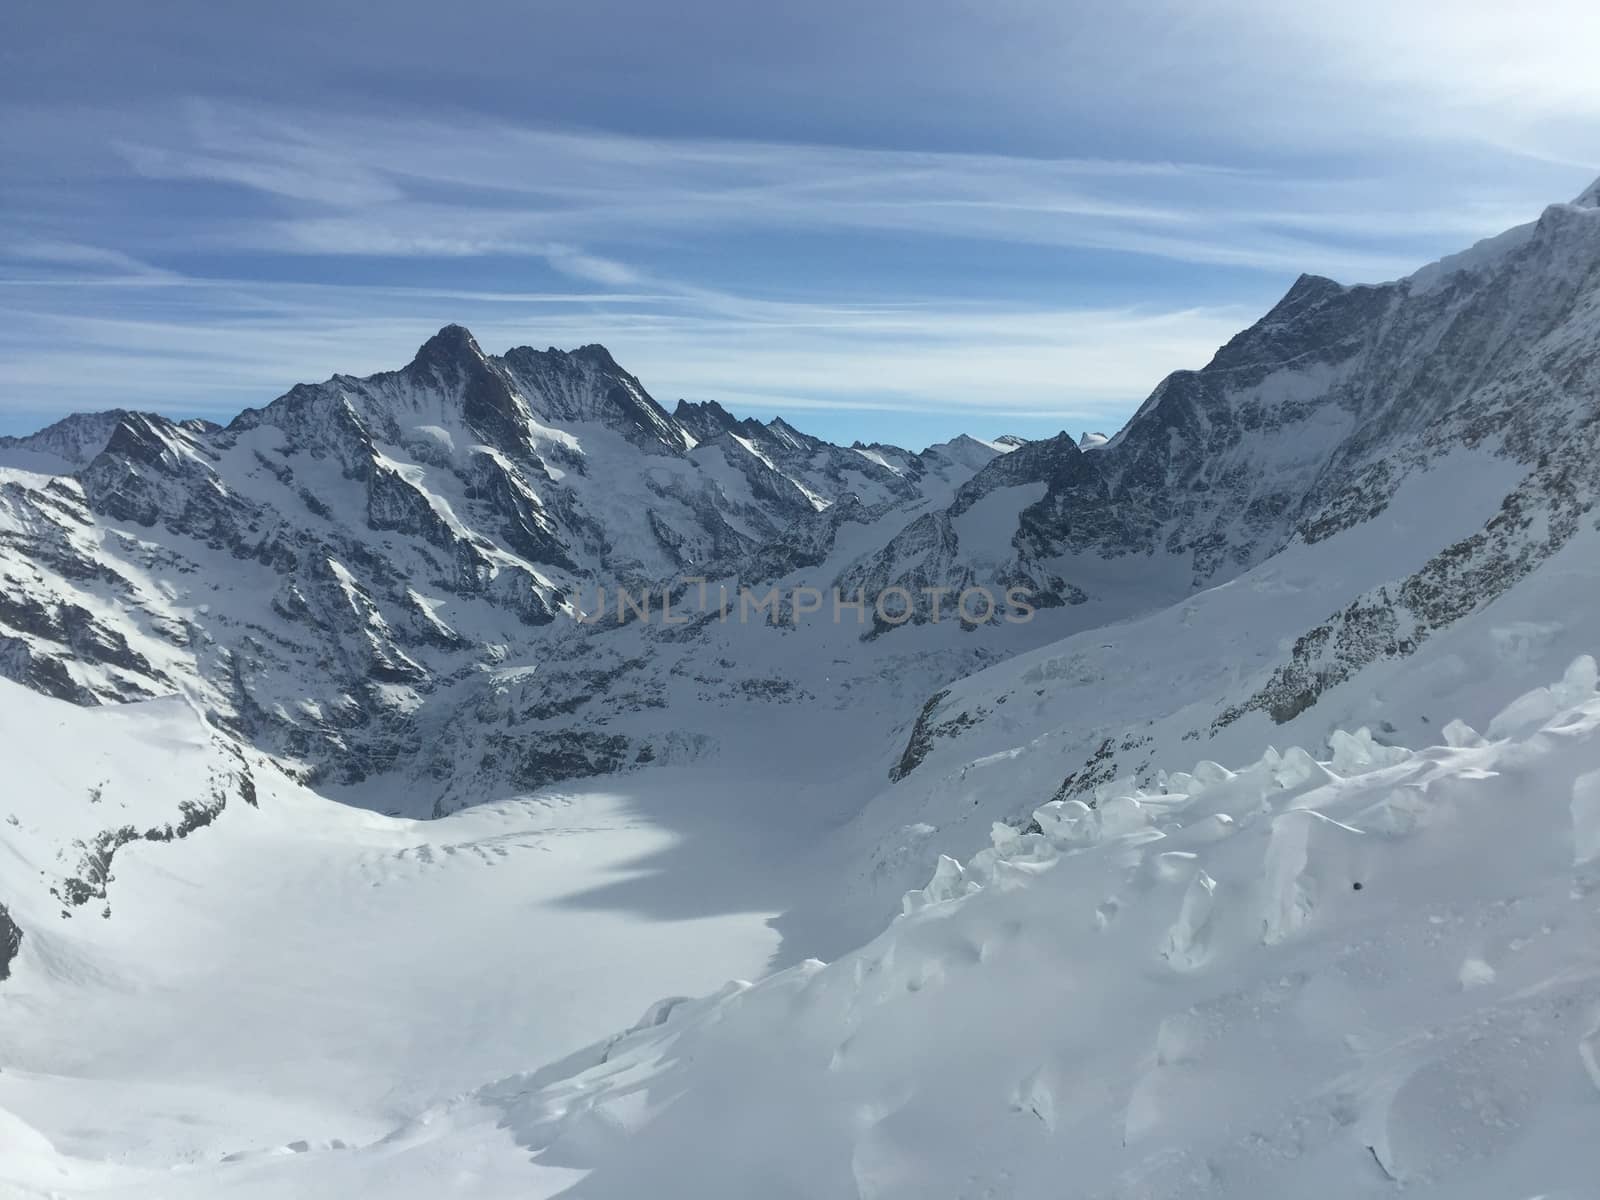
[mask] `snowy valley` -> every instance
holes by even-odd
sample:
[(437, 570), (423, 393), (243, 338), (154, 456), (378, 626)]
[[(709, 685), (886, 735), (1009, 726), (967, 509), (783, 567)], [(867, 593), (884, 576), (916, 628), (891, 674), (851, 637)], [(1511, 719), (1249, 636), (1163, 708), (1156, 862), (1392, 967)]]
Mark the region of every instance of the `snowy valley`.
[[(1600, 183), (1524, 225), (1393, 283), (1351, 286), (1307, 275), (1203, 367), (1169, 375), (1115, 436), (963, 437), (922, 450), (821, 441), (784, 420), (739, 419), (712, 400), (663, 406), (601, 346), (488, 354), (465, 328), (447, 325), (400, 370), (302, 385), (224, 425), (111, 409), (0, 445), (0, 1194), (34, 1197), (446, 1196), (948, 1198), (1590, 1200), (1600, 1190), (1600, 517)], [(968, 612), (956, 597), (1025, 595), (1029, 612)], [(650, 618), (615, 619), (618, 592), (656, 597)], [(742, 612), (745, 592), (780, 596), (772, 611)]]

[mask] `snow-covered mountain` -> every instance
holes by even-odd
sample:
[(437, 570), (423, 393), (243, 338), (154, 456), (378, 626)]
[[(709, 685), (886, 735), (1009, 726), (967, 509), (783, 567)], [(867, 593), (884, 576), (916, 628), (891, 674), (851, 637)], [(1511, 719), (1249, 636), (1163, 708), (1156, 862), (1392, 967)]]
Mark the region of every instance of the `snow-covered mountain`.
[[(1068, 604), (1137, 587), (1150, 598), (1171, 601), (1199, 586), (1221, 583), (1298, 541), (1313, 542), (1381, 515), (1404, 480), (1458, 449), (1486, 446), (1531, 471), (1550, 453), (1583, 454), (1573, 443), (1593, 394), (1597, 240), (1600, 230), (1593, 202), (1551, 206), (1535, 221), (1393, 284), (1351, 287), (1304, 275), (1263, 319), (1234, 338), (1202, 370), (1177, 372), (1162, 382), (1121, 432), (1090, 454), (1066, 437), (1027, 447), (976, 476), (944, 511), (882, 550), (866, 570), (886, 585), (1029, 580), (1049, 600)], [(962, 538), (962, 516), (977, 526)], [(970, 513), (983, 498), (981, 520)]]
[[(124, 411), (69, 418), (36, 435), (0, 445), (0, 672), (49, 694), (88, 704), (184, 692), (245, 741), (302, 762), (318, 776), (351, 782), (438, 750), (419, 734), (479, 700), (494, 670), (538, 647), (541, 662), (604, 657), (573, 624), (600, 589), (641, 591), (687, 576), (754, 578), (786, 573), (795, 549), (847, 522), (874, 524), (948, 497), (997, 451), (972, 440), (896, 457), (828, 445), (781, 422), (738, 424), (717, 406), (679, 406), (687, 425), (667, 413), (600, 347), (486, 356), (463, 328), (444, 328), (400, 371), (302, 386), (222, 427)], [(551, 777), (619, 765), (619, 755), (592, 741), (571, 746)], [(574, 682), (574, 698), (594, 694), (597, 666)]]
[[(486, 355), (463, 328), (445, 327), (400, 371), (302, 386), (224, 426), (117, 410), (72, 418), (0, 448), (0, 737), (34, 756), (0, 837), (0, 1134), (19, 1148), (0, 1186), (135, 1195), (401, 1195), (421, 1177), (460, 1194), (682, 1195), (1043, 1196), (1069, 1171), (1091, 1197), (1318, 1195), (1579, 1196), (1600, 1165), (1570, 1134), (1600, 1108), (1593, 1028), (1600, 1020), (1593, 745), (1600, 566), (1600, 196), (1580, 199), (1400, 281), (1354, 288), (1308, 276), (1201, 368), (1168, 376), (1117, 435), (843, 447), (706, 402), (665, 409), (601, 347)], [(294, 1028), (276, 1065), (241, 1044), (221, 1011)], [(1032, 619), (956, 606), (971, 587), (1026, 597)], [(661, 1002), (620, 1038), (627, 1008), (788, 967), (700, 1002)], [(212, 971), (204, 947), (244, 928), (264, 949)], [(310, 976), (336, 960), (337, 987), (269, 979), (276, 958)], [(505, 964), (526, 912), (529, 967)], [(416, 979), (416, 956), (448, 964), (448, 979)], [(336, 1084), (313, 1104), (305, 1080), (325, 1068)], [(72, 1114), (103, 1104), (118, 1115), (88, 1128)], [(160, 1048), (184, 1036), (191, 1047), (170, 1070)], [(619, 588), (653, 606), (619, 617)]]

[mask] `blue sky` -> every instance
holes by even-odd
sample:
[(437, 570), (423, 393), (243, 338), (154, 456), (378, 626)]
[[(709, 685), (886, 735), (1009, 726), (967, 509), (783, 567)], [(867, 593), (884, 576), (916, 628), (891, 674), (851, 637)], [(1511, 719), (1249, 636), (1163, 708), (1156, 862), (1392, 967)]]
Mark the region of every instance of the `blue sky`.
[(1307, 270), (1355, 283), (1390, 279), (1572, 197), (1600, 173), (1600, 12), (1572, 2), (1298, 5), (1252, 0), (1078, 4), (1024, 0), (499, 3), (116, 3), (9, 0), (0, 30), (0, 432), (25, 432), (71, 410), (124, 406), (223, 419), (305, 380), (397, 367), (442, 323), (466, 323), (487, 349), (602, 342), (662, 400), (715, 398), (742, 414), (782, 415), (824, 436), (921, 444), (954, 434), (1117, 428), (1168, 370), (1199, 365)]

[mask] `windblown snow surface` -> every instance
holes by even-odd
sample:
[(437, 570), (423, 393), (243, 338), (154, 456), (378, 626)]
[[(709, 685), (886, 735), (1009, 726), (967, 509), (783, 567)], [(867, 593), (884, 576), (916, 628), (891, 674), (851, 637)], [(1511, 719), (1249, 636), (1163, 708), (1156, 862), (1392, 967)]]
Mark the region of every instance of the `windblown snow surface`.
[[(240, 756), (179, 698), (84, 710), (0, 680), (0, 726), (7, 738), (7, 786), (0, 804), (6, 876), (38, 884), (11, 887), (11, 916), (24, 931), (0, 1011), (0, 1195), (38, 1196), (108, 1189), (165, 1197), (181, 1186), (205, 1196), (240, 1184), (281, 1196), (307, 1194), (312, 1185), (280, 1174), (254, 1185), (256, 1162), (290, 1150), (378, 1144), (401, 1121), (516, 1064), (545, 1061), (630, 1022), (660, 987), (686, 989), (763, 969), (778, 940), (764, 922), (786, 903), (782, 847), (795, 836), (780, 825), (752, 828), (711, 773), (655, 772), (645, 795), (627, 785), (543, 793), (474, 807), (434, 822), (394, 819), (328, 800), (300, 786), (259, 755)], [(360, 1195), (481, 1195), (468, 1156), (449, 1176), (425, 1176), (397, 1193), (379, 1176), (357, 1188)], [(171, 814), (185, 804), (213, 811), (207, 826), (168, 842)], [(130, 833), (101, 861), (102, 827)], [(349, 1181), (328, 1183), (329, 1195), (353, 1195)], [(679, 846), (706, 844), (715, 831), (715, 856)], [(74, 903), (84, 885), (98, 894)]]
[[(476, 1043), (519, 1041), (538, 1059), (540, 1015), (515, 1003), (540, 970), (505, 919), (452, 909), (451, 875), (491, 875), (584, 831), (537, 811), (498, 807), (429, 828), (322, 804), (267, 772), (254, 828), (224, 824), (173, 872), (158, 845), (139, 845), (117, 904), (131, 910), (138, 939), (51, 939), (49, 974), (94, 984), (95, 1001), (48, 1013), (29, 989), (8, 998), (3, 1027), (10, 1063), (20, 1035), (43, 1057), (83, 1050), (93, 1079), (39, 1079), (20, 1064), (0, 1075), (0, 1105), (28, 1090), (51, 1130), (0, 1117), (0, 1178), (11, 1195), (220, 1196), (927, 1197), (1448, 1197), (1452, 1200), (1584, 1200), (1600, 1177), (1600, 698), (1594, 659), (1580, 656), (1558, 681), (1513, 700), (1480, 732), (1453, 720), (1437, 745), (1414, 750), (1377, 743), (1365, 729), (1335, 735), (1325, 760), (1294, 746), (1229, 769), (1211, 761), (1161, 775), (1157, 786), (1044, 804), (1026, 829), (996, 823), (991, 846), (962, 865), (946, 857), (881, 936), (828, 964), (813, 960), (697, 1000), (660, 999), (634, 1023), (551, 1065), (466, 1088), (465, 1079), (491, 1068)], [(595, 926), (539, 954), (591, 973), (580, 1001), (606, 1012), (625, 991), (606, 980), (638, 972), (670, 984), (676, 959), (727, 941), (728, 929), (686, 934), (668, 924), (594, 948)], [(407, 1096), (367, 1097), (370, 1120), (349, 1117), (364, 1070), (424, 1063), (459, 1094), (385, 1130), (376, 1113)], [(162, 707), (89, 719), (154, 725), (170, 786), (206, 769), (207, 744), (194, 723)], [(451, 953), (468, 961), (491, 940), (504, 949), (500, 995), (445, 960), (407, 955), (407, 938), (443, 920), (460, 930)], [(219, 925), (205, 965), (173, 961), (160, 933), (179, 907), (204, 908)], [(281, 1144), (199, 1153), (219, 1129), (238, 1123), (279, 1131)], [(214, 1128), (174, 1127), (154, 1149), (148, 1132), (209, 1094)], [(161, 1055), (88, 1056), (114, 1023), (126, 1048), (148, 1037)], [(553, 882), (524, 874), (514, 883), (531, 922)], [(84, 716), (52, 703), (41, 739)], [(276, 1100), (237, 1112), (240, 1078)], [(188, 995), (191, 971), (233, 982)], [(332, 1029), (325, 1071), (303, 1071)], [(390, 907), (385, 889), (409, 875), (414, 885)], [(587, 821), (608, 819), (591, 796)]]

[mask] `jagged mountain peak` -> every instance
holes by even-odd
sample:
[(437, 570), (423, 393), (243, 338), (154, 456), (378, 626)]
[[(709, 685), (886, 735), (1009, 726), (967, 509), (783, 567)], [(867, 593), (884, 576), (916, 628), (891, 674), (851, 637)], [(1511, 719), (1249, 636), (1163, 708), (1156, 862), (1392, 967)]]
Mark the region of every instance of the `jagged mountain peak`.
[(357, 445), (364, 436), (391, 445), (414, 443), (419, 434), (449, 443), (461, 433), (469, 433), (465, 445), (480, 441), (521, 461), (538, 457), (537, 443), (550, 441), (549, 430), (577, 421), (604, 425), (650, 453), (682, 454), (696, 440), (650, 397), (636, 378), (618, 366), (605, 346), (590, 343), (570, 351), (517, 346), (498, 356), (486, 353), (466, 327), (452, 322), (427, 339), (404, 368), (363, 377), (338, 374), (323, 383), (297, 385), (264, 409), (244, 411), (229, 428), (237, 433), (264, 423), (289, 427), (314, 438), (334, 436), (351, 444), (340, 457), (360, 459), (366, 452)]
[(926, 453), (932, 451), (955, 447), (982, 446), (987, 444), (971, 435), (962, 433), (941, 443), (937, 443), (929, 446), (922, 452)]
[(709, 442), (722, 435), (731, 433), (747, 440), (780, 450), (809, 452), (824, 446), (824, 442), (800, 430), (781, 417), (776, 417), (764, 423), (757, 419), (736, 417), (715, 400), (693, 402), (680, 399), (671, 416), (692, 434), (698, 442)]
[(699, 439), (652, 398), (637, 378), (621, 367), (603, 345), (589, 344), (568, 352), (553, 347), (541, 352), (527, 346), (513, 348), (497, 360), (537, 416), (552, 421), (593, 421), (609, 426), (640, 447), (671, 454), (682, 454)]
[(706, 442), (740, 425), (740, 421), (715, 400), (693, 402), (680, 398), (672, 414), (673, 418), (693, 435), (698, 442)]
[[(527, 414), (503, 368), (486, 355), (466, 327), (450, 323), (423, 344), (410, 364), (399, 375), (416, 389), (440, 395), (448, 406), (459, 406), (463, 419), (487, 441), (509, 452), (524, 453), (532, 447), (527, 432)], [(404, 393), (391, 399), (404, 398), (414, 404), (416, 397)]]
[(1308, 312), (1346, 292), (1346, 286), (1328, 277), (1302, 272), (1280, 300), (1256, 325), (1236, 336), (1235, 340), (1248, 337), (1253, 331), (1294, 322)]
[(1309, 296), (1326, 295), (1343, 289), (1344, 285), (1330, 277), (1303, 271), (1285, 294), (1279, 304), (1294, 300), (1302, 300)]
[(606, 347), (598, 343), (590, 343), (566, 351), (552, 345), (541, 351), (530, 345), (514, 346), (498, 357), (507, 364), (525, 369), (532, 364), (547, 370), (560, 369), (590, 371), (598, 374), (623, 376), (633, 378), (616, 360)]
[(188, 431), (178, 424), (156, 414), (137, 412), (129, 412), (124, 414), (112, 429), (102, 453), (120, 456), (138, 462), (152, 464), (173, 457), (174, 447), (189, 446)]
[[(1596, 667), (1585, 657), (1554, 685), (1535, 667), (1600, 639), (1592, 604), (1600, 472), (1600, 211), (1556, 204), (1526, 241), (1455, 263), (1444, 283), (1346, 287), (1309, 275), (1207, 369), (1177, 373), (1114, 441), (957, 437), (918, 456), (879, 444), (843, 448), (703, 402), (666, 415), (601, 346), (486, 354), (460, 325), (430, 337), (410, 369), (307, 386), (229, 430), (128, 412), (81, 418), (55, 438), (68, 451), (104, 434), (103, 453), (62, 479), (0, 470), (0, 674), (68, 700), (146, 702), (91, 719), (0, 686), (17, 762), (44, 771), (1, 835), (0, 967), (28, 1022), (62, 1011), (39, 1045), (69, 1044), (78, 1017), (151, 996), (125, 1023), (154, 1056), (184, 1033), (259, 1028), (283, 1004), (272, 980), (317, 969), (306, 947), (377, 948), (329, 977), (341, 992), (324, 1043), (300, 1039), (308, 1072), (394, 1066), (388, 1027), (340, 1059), (373, 1006), (406, 992), (420, 927), (460, 977), (459, 912), (491, 913), (470, 944), (513, 1009), (547, 1017), (504, 972), (528, 918), (590, 884), (561, 872), (568, 842), (591, 872), (590, 825), (625, 867), (683, 832), (706, 839), (775, 786), (777, 798), (712, 854), (662, 859), (686, 889), (646, 908), (702, 913), (705, 863), (730, 858), (756, 914), (801, 896), (784, 923), (828, 947), (830, 913), (903, 912), (886, 939), (834, 970), (809, 965), (703, 1002), (663, 1001), (622, 1036), (474, 1093), (462, 1046), (507, 1022), (490, 1012), (466, 1029), (448, 1007), (407, 1041), (445, 1049), (399, 1120), (443, 1110), (438, 1162), (470, 1155), (493, 1121), (509, 1160), (588, 1169), (584, 1121), (610, 1121), (590, 1188), (626, 1195), (723, 1138), (726, 1120), (631, 1127), (638, 1105), (604, 1108), (618, 1071), (716, 1101), (768, 1049), (775, 1097), (789, 1063), (840, 1079), (797, 1141), (790, 1121), (736, 1163), (745, 1195), (773, 1172), (771, 1148), (798, 1145), (794, 1177), (929, 1146), (963, 1121), (996, 1156), (921, 1160), (907, 1194), (964, 1176), (1023, 1195), (1052, 1195), (1064, 1156), (1166, 1192), (1220, 1161), (1244, 1189), (1283, 1195), (1342, 1161), (1376, 1189), (1406, 1176), (1448, 1190), (1488, 1162), (1462, 1145), (1513, 1146), (1484, 1195), (1580, 1194), (1594, 1170), (1519, 1184), (1530, 1156), (1569, 1132), (1600, 1031), (1574, 1022), (1592, 978), (1554, 995), (1539, 982), (1582, 951), (1589, 913), (1572, 906), (1600, 860)], [(906, 1070), (972, 1015), (968, 942), (1033, 913), (1033, 994), (1090, 973), (1124, 982), (1079, 1007), (1131, 1013), (1115, 1044), (1083, 1022), (1126, 1106), (1064, 1102), (1062, 1065), (1085, 1057), (1071, 1038), (1039, 1049), (1029, 990), (997, 976), (978, 1081), (920, 1127), (864, 1142), (852, 1111), (898, 1104)], [(372, 1157), (332, 1141), (394, 1104), (392, 1080), (318, 1127), (253, 1045), (223, 1068), (273, 1087), (227, 1103), (241, 1118), (194, 1149), (193, 1194), (254, 1186), (281, 1162), (288, 1193), (326, 1162), (334, 1190)], [(1439, 911), (1466, 914), (1373, 1039), (1373, 1054), (1312, 1029), (1299, 1093), (1252, 1074), (1243, 1035), (1281, 1012), (1264, 1045), (1293, 1041), (1306, 1023), (1291, 974), (1335, 978), (1354, 945), (1369, 982), (1430, 946)], [(172, 988), (125, 987), (130, 963), (203, 984), (217, 928), (283, 936), (228, 960), (229, 978), (169, 1019)], [(713, 612), (720, 577), (790, 596), (782, 628)], [(647, 582), (691, 619), (593, 622), (567, 621)], [(490, 802), (431, 828), (354, 812), (294, 789), (269, 756), (344, 799), (419, 814)], [(1467, 849), (1507, 847), (1541, 891), (1498, 869), (1484, 890), (1453, 842), (1474, 812), (1491, 820)], [(1216, 1082), (1263, 1100), (1226, 1128), (1176, 1123)], [(1430, 781), (1539, 766), (1550, 769), (1451, 805)], [(836, 1014), (882, 995), (885, 1037), (844, 1045)], [(1028, 620), (969, 620), (966, 597), (1025, 595)], [(162, 1187), (170, 1171), (94, 1161), (81, 1178)], [(0, 1178), (49, 1181), (30, 1132)], [(1465, 1087), (1491, 1092), (1476, 1127), (1438, 1097)], [(609, 941), (586, 930), (540, 938), (557, 957)], [(79, 1110), (51, 1095), (26, 1102), (59, 1127)], [(1433, 1046), (1402, 1080), (1387, 1046)], [(530, 439), (522, 456), (491, 432), (498, 413)], [(1495, 930), (1506, 878), (1530, 898)], [(918, 1040), (900, 1026), (954, 995)], [(874, 601), (903, 590), (903, 633)], [(803, 618), (796, 585), (836, 599)], [(620, 788), (585, 781), (634, 768), (651, 772)], [(1502, 954), (1532, 927), (1564, 937)], [(218, 817), (193, 847), (158, 847)], [(213, 1106), (222, 1068), (191, 1091)], [(731, 1012), (752, 1036), (717, 1042)], [(509, 1053), (542, 1062), (513, 1026)], [(937, 858), (932, 884), (895, 894)], [(963, 866), (945, 853), (992, 842)], [(999, 942), (991, 976), (1019, 957)], [(1536, 688), (1494, 715), (1522, 678)], [(1555, 1089), (1520, 1102), (1534, 1074)]]
[(123, 408), (98, 412), (71, 414), (32, 434), (18, 437), (0, 437), (0, 466), (8, 466), (48, 473), (66, 473), (85, 466), (104, 449), (112, 433), (129, 414)]
[(795, 427), (781, 417), (774, 417), (765, 427), (770, 434), (782, 439), (796, 449), (806, 450), (822, 446), (819, 440)]
[(1573, 205), (1579, 207), (1600, 208), (1600, 178), (1599, 177), (1572, 201)]
[(458, 359), (464, 355), (482, 360), (486, 357), (470, 331), (462, 325), (452, 323), (446, 325), (424, 342), (413, 359), (413, 363)]
[(990, 448), (990, 458), (982, 468), (957, 490), (953, 506), (954, 511), (961, 511), (994, 489), (1026, 483), (1050, 483), (1071, 470), (1073, 463), (1082, 456), (1077, 441), (1068, 432), (1063, 431), (1052, 437), (1028, 442), (1008, 453), (997, 453)]
[[(597, 343), (589, 343), (570, 351), (572, 357), (592, 364), (602, 370), (618, 371), (622, 370), (614, 357), (604, 345)], [(560, 353), (552, 347), (550, 353)]]
[(979, 470), (1001, 454), (999, 449), (968, 434), (960, 434), (946, 441), (931, 445), (922, 451), (922, 457), (933, 456), (961, 464), (974, 470)]
[(509, 348), (499, 359), (507, 364), (526, 368), (533, 363), (543, 369), (574, 369), (591, 371), (603, 375), (616, 375), (634, 378), (617, 361), (608, 348), (599, 343), (589, 343), (567, 350), (552, 345), (540, 350), (531, 345), (520, 345)]
[(1026, 450), (1043, 456), (1077, 452), (1079, 442), (1065, 429), (1050, 437), (1032, 440), (1019, 447), (1018, 451)]

